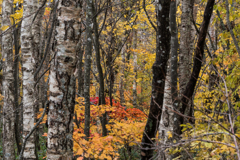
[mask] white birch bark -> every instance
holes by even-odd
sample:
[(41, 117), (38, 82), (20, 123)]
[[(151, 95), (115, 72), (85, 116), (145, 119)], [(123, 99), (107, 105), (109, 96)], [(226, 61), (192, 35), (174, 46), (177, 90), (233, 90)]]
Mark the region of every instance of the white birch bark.
[[(37, 57), (39, 53), (40, 33), (41, 19), (43, 12), (40, 12), (37, 16), (34, 22), (33, 21), (34, 16), (39, 7), (42, 5), (42, 0), (23, 0), (23, 19), (21, 29), (21, 44), (23, 72), (23, 139), (31, 130), (34, 126), (35, 120), (36, 107), (37, 103), (36, 94), (34, 86), (36, 81), (35, 82), (34, 74), (36, 70)], [(23, 154), (23, 159), (37, 159), (35, 141), (35, 133), (33, 133), (28, 140)]]
[[(163, 147), (169, 142), (171, 142), (169, 137), (171, 133), (173, 136), (174, 119), (174, 115), (172, 102), (171, 85), (171, 72), (170, 58), (168, 61), (167, 75), (166, 76), (164, 92), (164, 98), (163, 103), (162, 114), (159, 127), (159, 132), (160, 146)], [(160, 148), (161, 152), (160, 153), (160, 158), (158, 159), (165, 160), (171, 160), (171, 155), (169, 155), (165, 149), (166, 148)]]
[(72, 134), (74, 106), (71, 105), (73, 101), (69, 96), (74, 92), (75, 88), (72, 86), (71, 81), (74, 72), (76, 68), (77, 44), (79, 40), (80, 34), (79, 30), (80, 28), (80, 21), (79, 16), (81, 11), (80, 8), (80, 1), (72, 0), (55, 0), (55, 8), (57, 5), (57, 14), (55, 26), (55, 31), (53, 48), (53, 52), (50, 73), (49, 86), (50, 95), (49, 102), (48, 123), (48, 127), (47, 160), (55, 160), (64, 159), (69, 160), (73, 159), (73, 153), (72, 149), (73, 145)]
[[(3, 35), (2, 38), (2, 44), (3, 66), (3, 83), (2, 81), (3, 91), (4, 100), (3, 109), (3, 132), (2, 130), (3, 136), (3, 159), (6, 160), (11, 160), (15, 159), (15, 151), (14, 144), (15, 140), (14, 136), (15, 128), (14, 124), (15, 120), (14, 107), (14, 81), (13, 70), (14, 66), (13, 59), (13, 45), (12, 47), (13, 39), (12, 34), (13, 33), (9, 32), (8, 33)], [(12, 4), (13, 6), (13, 0), (3, 0), (2, 7), (2, 26), (11, 26), (10, 17), (13, 11)]]

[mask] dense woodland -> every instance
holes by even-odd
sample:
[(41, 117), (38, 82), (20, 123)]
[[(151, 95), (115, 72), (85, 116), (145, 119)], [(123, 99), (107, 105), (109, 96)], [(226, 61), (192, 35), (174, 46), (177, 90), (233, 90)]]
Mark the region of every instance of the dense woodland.
[(0, 0), (1, 17), (0, 22), (1, 26), (0, 77), (0, 159), (7, 160), (91, 160), (155, 160), (202, 159), (217, 160), (240, 160), (240, 49), (239, 45), (240, 21), (240, 0)]

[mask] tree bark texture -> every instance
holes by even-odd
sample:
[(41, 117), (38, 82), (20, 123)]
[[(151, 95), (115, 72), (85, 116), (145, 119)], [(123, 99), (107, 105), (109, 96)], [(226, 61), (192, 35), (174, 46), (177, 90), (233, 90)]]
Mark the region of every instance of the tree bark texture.
[(182, 0), (182, 12), (181, 19), (180, 38), (180, 46), (179, 51), (180, 49), (179, 56), (179, 75), (180, 91), (180, 95), (182, 94), (185, 88), (190, 76), (191, 72), (191, 68), (193, 49), (192, 45), (193, 47), (194, 42), (192, 39), (192, 33), (191, 35), (192, 28), (192, 24), (191, 19), (193, 11), (194, 0)]
[[(31, 130), (34, 126), (35, 121), (35, 117), (37, 102), (36, 93), (34, 87), (36, 81), (34, 75), (37, 65), (37, 59), (40, 50), (39, 46), (40, 42), (40, 32), (41, 22), (42, 15), (38, 14), (34, 22), (33, 20), (35, 13), (41, 5), (42, 1), (35, 0), (31, 1), (27, 0), (23, 0), (23, 19), (21, 29), (21, 45), (22, 57), (23, 79), (23, 139)], [(37, 159), (36, 149), (35, 142), (36, 137), (34, 132), (27, 141), (23, 156), (24, 159)], [(28, 16), (31, 15), (33, 16)]]
[(152, 95), (151, 100), (150, 109), (146, 126), (143, 135), (141, 148), (141, 158), (142, 160), (146, 160), (150, 159), (153, 155), (153, 151), (152, 147), (154, 146), (154, 139), (156, 135), (158, 129), (162, 111), (164, 91), (165, 81), (166, 76), (167, 64), (168, 59), (170, 50), (170, 34), (169, 17), (170, 5), (171, 1), (167, 0), (161, 0), (163, 1), (158, 1), (156, 5), (157, 11), (157, 32), (156, 36), (157, 40), (156, 53), (156, 59), (153, 65), (153, 72), (152, 91)]
[(92, 50), (92, 27), (93, 29), (92, 16), (93, 16), (92, 9), (93, 1), (91, 0), (87, 0), (87, 5), (86, 26), (86, 46), (85, 53), (84, 72), (84, 89), (85, 107), (85, 120), (84, 133), (86, 137), (87, 141), (90, 135), (90, 74), (91, 68)]
[[(2, 129), (3, 137), (3, 143), (2, 141), (3, 147), (3, 159), (6, 160), (14, 160), (15, 158), (15, 150), (14, 146), (15, 138), (15, 127), (14, 122), (15, 124), (14, 103), (14, 77), (13, 73), (14, 73), (13, 52), (13, 45), (12, 47), (13, 41), (12, 32), (3, 35), (2, 38), (2, 44), (3, 66), (3, 83), (2, 81), (4, 101), (3, 108), (3, 131)], [(13, 2), (12, 0), (3, 0), (2, 7), (2, 26), (11, 26), (10, 17), (11, 13), (12, 15), (13, 10), (12, 6)]]
[[(176, 139), (175, 131), (178, 127), (177, 118), (175, 117), (179, 115), (175, 115), (177, 114), (172, 111), (178, 106), (178, 99), (177, 101), (178, 95), (177, 82), (178, 82), (177, 78), (178, 78), (177, 70), (178, 56), (178, 30), (176, 20), (176, 16), (177, 6), (176, 1), (171, 1), (170, 10), (170, 17), (171, 39), (171, 51), (167, 73), (165, 85), (164, 96), (164, 100), (163, 111), (162, 113), (159, 131), (159, 135), (161, 140), (160, 143), (160, 147), (164, 147), (165, 144), (170, 143), (175, 139)], [(164, 151), (165, 148), (160, 148), (161, 151), (159, 156), (161, 160), (170, 160), (176, 156), (173, 155), (169, 155), (168, 152)], [(168, 139), (168, 133), (171, 133), (172, 137), (173, 138)]]
[[(133, 87), (133, 107), (136, 108), (137, 108), (138, 104), (137, 106), (137, 66), (138, 68), (137, 63), (137, 53), (135, 50), (133, 53), (133, 62), (134, 72)], [(137, 30), (135, 29), (133, 29), (133, 49), (137, 49)]]
[[(205, 41), (208, 30), (208, 28), (213, 10), (213, 8), (215, 0), (208, 0), (206, 8), (205, 8), (203, 21), (201, 25), (201, 29), (199, 33), (199, 36), (196, 48), (195, 49), (195, 53), (193, 69), (191, 75), (190, 79), (183, 93), (183, 95), (181, 99), (182, 106), (179, 111), (180, 111), (180, 113), (184, 114), (189, 102), (189, 100), (191, 100), (199, 75), (201, 69), (204, 51)], [(180, 116), (180, 122), (182, 125), (184, 121), (184, 117)], [(181, 134), (181, 130), (178, 130), (179, 134)]]
[(49, 86), (50, 96), (49, 100), (50, 102), (49, 106), (48, 119), (48, 140), (47, 159), (52, 160), (66, 159), (67, 160), (73, 159), (73, 142), (72, 137), (73, 125), (74, 103), (75, 96), (74, 73), (76, 68), (77, 44), (79, 40), (80, 34), (80, 27), (79, 16), (81, 11), (80, 6), (80, 2), (73, 0), (56, 0), (55, 5), (57, 12), (55, 24), (55, 30), (53, 46), (53, 52), (50, 73)]
[(159, 159), (162, 160), (171, 160), (171, 155), (168, 154), (166, 150), (164, 150), (165, 145), (172, 139), (168, 138), (169, 134), (173, 134), (174, 120), (174, 115), (172, 103), (171, 86), (171, 73), (170, 60), (169, 58), (167, 72), (166, 76), (164, 92), (164, 97), (163, 102), (162, 113), (159, 128), (159, 139), (161, 139), (160, 144), (160, 155)]
[[(192, 23), (193, 17), (194, 0), (182, 0), (182, 12), (181, 19), (180, 38), (179, 57), (179, 76), (180, 92), (180, 96), (182, 96), (182, 94), (190, 77), (191, 73), (192, 65), (192, 57), (194, 48), (195, 30), (193, 27)], [(189, 102), (189, 106), (186, 111), (187, 113), (185, 114), (191, 114), (190, 111), (190, 104)]]

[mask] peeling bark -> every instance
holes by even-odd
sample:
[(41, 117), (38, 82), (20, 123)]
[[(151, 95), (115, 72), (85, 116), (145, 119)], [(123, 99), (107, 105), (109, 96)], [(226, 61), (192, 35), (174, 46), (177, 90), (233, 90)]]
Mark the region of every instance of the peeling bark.
[(50, 91), (48, 119), (48, 142), (47, 159), (51, 160), (68, 159), (73, 159), (73, 153), (72, 149), (73, 145), (72, 135), (73, 125), (74, 103), (74, 98), (75, 91), (74, 82), (74, 73), (76, 68), (77, 44), (79, 40), (80, 34), (80, 27), (79, 16), (81, 11), (80, 6), (80, 2), (75, 0), (60, 0), (55, 2), (55, 7), (57, 7), (57, 15), (55, 23), (55, 32), (53, 44), (53, 52), (50, 72), (49, 79), (49, 91)]
[[(15, 124), (14, 103), (14, 77), (13, 73), (14, 73), (13, 52), (13, 48), (12, 44), (13, 42), (13, 38), (11, 32), (10, 33), (4, 34), (2, 37), (2, 43), (3, 65), (3, 83), (2, 81), (4, 101), (3, 108), (3, 131), (2, 129), (3, 136), (2, 141), (3, 139), (3, 159), (6, 160), (14, 160), (15, 158), (15, 150), (14, 146), (15, 134), (15, 129), (14, 122)], [(14, 0), (3, 0), (2, 7), (2, 26), (11, 26), (10, 17), (13, 11), (12, 7), (13, 1)]]
[[(37, 95), (35, 91), (34, 87), (36, 80), (34, 74), (36, 70), (37, 64), (37, 58), (39, 54), (40, 49), (39, 44), (40, 46), (40, 34), (41, 20), (43, 12), (39, 13), (33, 23), (34, 14), (42, 4), (43, 0), (40, 1), (36, 0), (31, 1), (27, 0), (24, 0), (23, 5), (23, 19), (21, 29), (21, 44), (23, 72), (23, 139), (31, 130), (34, 126), (35, 120), (35, 116), (37, 105)], [(36, 142), (36, 136), (34, 132), (28, 140), (23, 154), (23, 159), (37, 159), (35, 140)], [(32, 14), (32, 16), (28, 16)]]

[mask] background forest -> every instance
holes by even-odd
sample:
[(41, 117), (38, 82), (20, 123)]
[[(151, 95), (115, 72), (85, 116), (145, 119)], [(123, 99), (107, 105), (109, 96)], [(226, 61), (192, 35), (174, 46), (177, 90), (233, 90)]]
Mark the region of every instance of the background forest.
[(0, 22), (1, 26), (0, 79), (1, 83), (0, 106), (0, 159), (7, 160), (44, 160), (83, 160), (91, 159), (122, 160), (144, 160), (157, 159), (161, 160), (194, 159), (230, 160), (235, 159), (240, 160), (240, 60), (239, 34), (240, 30), (240, 0), (103, 0), (0, 0), (1, 17)]

